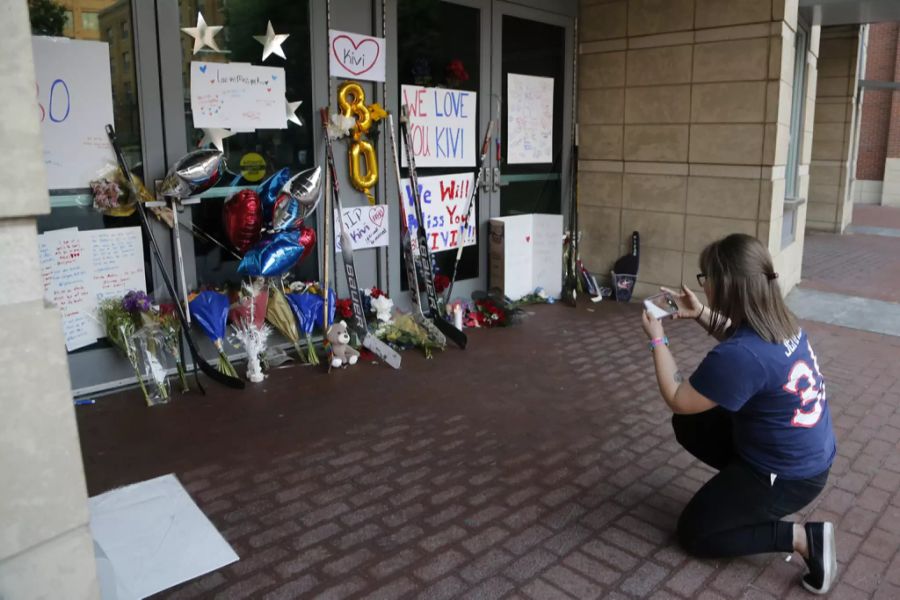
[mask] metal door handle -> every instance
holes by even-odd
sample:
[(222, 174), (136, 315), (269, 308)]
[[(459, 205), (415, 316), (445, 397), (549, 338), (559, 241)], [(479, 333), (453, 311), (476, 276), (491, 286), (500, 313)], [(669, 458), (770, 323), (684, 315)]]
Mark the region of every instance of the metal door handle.
[(501, 181), (501, 175), (499, 166), (492, 169), (493, 173), (492, 192), (496, 193), (500, 191)]
[(489, 193), (491, 189), (491, 175), (492, 171), (488, 168), (484, 168), (483, 173), (483, 178), (481, 183), (482, 193)]

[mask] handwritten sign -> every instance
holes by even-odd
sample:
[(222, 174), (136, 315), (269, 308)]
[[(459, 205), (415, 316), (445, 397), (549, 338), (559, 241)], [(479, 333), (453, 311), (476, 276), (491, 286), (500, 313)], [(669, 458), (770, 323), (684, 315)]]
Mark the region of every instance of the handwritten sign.
[(541, 287), (549, 297), (558, 298), (561, 293), (562, 275), (562, 215), (527, 214), (491, 219), (489, 225), (489, 273), (491, 285), (500, 288), (507, 297), (517, 300)]
[[(402, 102), (407, 108), (409, 116), (409, 133), (413, 153), (417, 167), (452, 167), (476, 165), (476, 136), (477, 96), (476, 92), (438, 88), (429, 88), (404, 84), (401, 88)], [(406, 166), (405, 149), (402, 154), (402, 165)]]
[(105, 132), (105, 125), (113, 122), (113, 109), (109, 50), (108, 43), (39, 36), (32, 36), (32, 42), (36, 79), (37, 114), (40, 119), (48, 189), (80, 189), (89, 187), (89, 183), (106, 164), (115, 164), (116, 160)]
[(331, 77), (383, 82), (385, 78), (385, 39), (336, 30), (329, 30), (330, 66), (330, 73)]
[[(351, 239), (352, 245), (354, 250), (378, 247), (388, 246), (389, 242), (388, 227), (388, 207), (384, 205), (377, 205), (371, 206), (367, 205), (347, 208), (343, 208), (343, 216), (342, 221)], [(339, 232), (335, 237), (335, 252), (341, 252), (342, 250)], [(339, 218), (338, 213), (335, 209), (335, 219)]]
[(553, 92), (554, 82), (553, 78), (539, 77), (509, 73), (507, 83), (507, 130), (508, 134), (507, 153), (508, 164), (553, 163)]
[(191, 108), (195, 128), (228, 128), (247, 131), (258, 129), (284, 129), (287, 125), (285, 106), (285, 76), (283, 68), (255, 66), (244, 63), (217, 63), (191, 62)]
[(146, 291), (141, 232), (139, 227), (102, 230), (79, 231), (75, 228), (50, 231), (39, 236), (39, 248), (45, 299), (57, 306), (61, 314), (67, 350), (71, 351), (94, 343), (106, 334), (95, 316), (99, 302), (107, 298), (124, 296), (130, 290)]
[[(461, 241), (464, 246), (474, 245), (477, 241), (477, 227), (475, 222), (467, 223), (460, 238), (460, 226), (466, 219), (465, 211), (474, 183), (474, 173), (459, 173), (453, 174), (418, 178), (424, 223), (430, 250), (435, 252), (459, 248)], [(409, 228), (413, 230), (418, 228), (413, 201), (412, 188), (408, 179), (402, 179), (403, 199), (406, 203)], [(475, 209), (471, 210), (474, 218)]]

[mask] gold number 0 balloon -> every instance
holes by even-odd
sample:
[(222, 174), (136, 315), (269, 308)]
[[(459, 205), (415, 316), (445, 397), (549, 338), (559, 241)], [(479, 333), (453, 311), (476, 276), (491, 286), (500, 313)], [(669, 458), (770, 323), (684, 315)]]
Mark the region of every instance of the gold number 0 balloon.
[[(374, 198), (369, 190), (378, 182), (378, 167), (374, 148), (371, 143), (360, 138), (370, 130), (373, 120), (369, 110), (365, 105), (365, 95), (361, 86), (354, 82), (346, 82), (338, 88), (338, 101), (341, 113), (346, 117), (353, 117), (358, 121), (353, 133), (353, 140), (349, 149), (349, 172), (351, 184), (358, 190), (366, 194), (370, 203), (374, 204)], [(360, 160), (364, 161), (365, 171), (364, 177), (360, 166)]]

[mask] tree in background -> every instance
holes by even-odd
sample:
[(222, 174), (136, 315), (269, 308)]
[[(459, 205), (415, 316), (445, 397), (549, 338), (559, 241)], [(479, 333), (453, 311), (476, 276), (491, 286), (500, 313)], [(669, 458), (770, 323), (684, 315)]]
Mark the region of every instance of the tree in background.
[(28, 0), (29, 7), (32, 33), (37, 35), (58, 36), (62, 36), (64, 29), (66, 20), (64, 7), (58, 4), (53, 0)]

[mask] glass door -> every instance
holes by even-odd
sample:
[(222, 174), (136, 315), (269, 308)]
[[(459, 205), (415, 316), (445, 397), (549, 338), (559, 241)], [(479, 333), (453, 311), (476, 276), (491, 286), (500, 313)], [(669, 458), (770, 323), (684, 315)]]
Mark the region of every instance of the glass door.
[(491, 107), (500, 123), (501, 133), (493, 163), (491, 213), (496, 216), (536, 213), (563, 214), (569, 203), (570, 165), (572, 138), (572, 88), (574, 59), (573, 18), (499, 1), (494, 3), (492, 87), (501, 101)]

